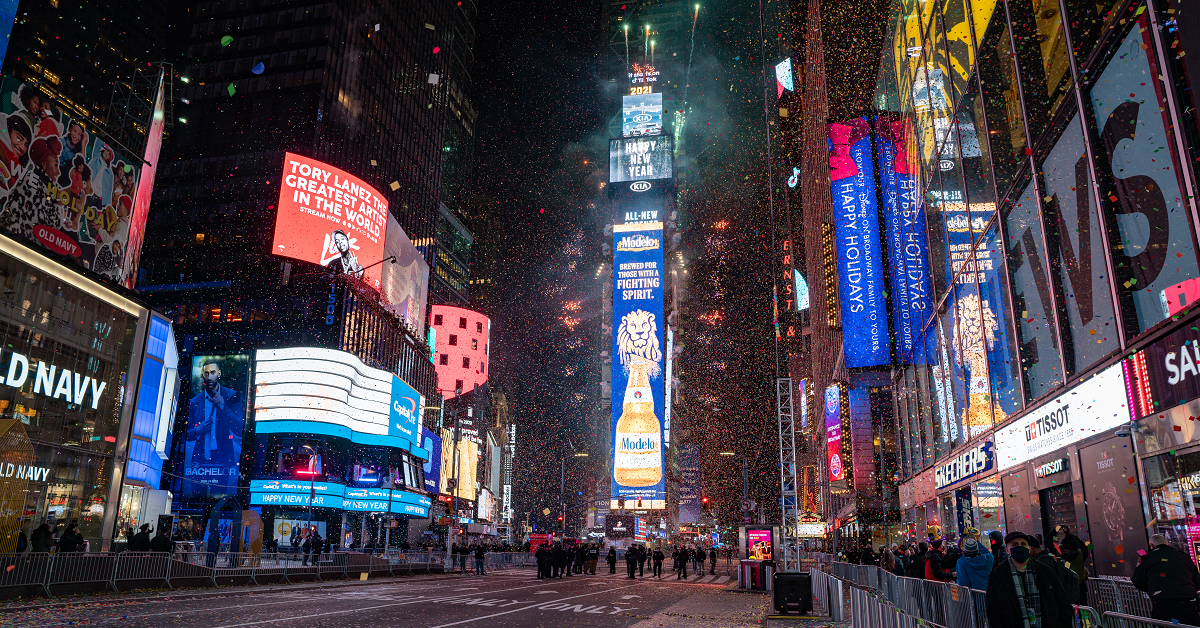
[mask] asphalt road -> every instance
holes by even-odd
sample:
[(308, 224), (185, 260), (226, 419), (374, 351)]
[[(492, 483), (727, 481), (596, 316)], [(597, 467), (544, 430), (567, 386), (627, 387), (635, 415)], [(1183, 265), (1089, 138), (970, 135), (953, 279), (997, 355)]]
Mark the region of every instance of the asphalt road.
[(572, 577), (552, 580), (535, 580), (532, 569), (492, 573), (485, 577), (452, 575), (404, 578), (383, 583), (345, 584), (299, 590), (281, 587), (250, 593), (210, 594), (199, 599), (109, 597), (102, 600), (0, 614), (0, 626), (39, 628), (102, 625), (133, 627), (195, 626), (204, 628), (299, 627), (401, 626), (418, 628), (483, 627), (629, 627), (639, 625), (696, 625), (712, 619), (723, 625), (755, 625), (762, 616), (766, 597), (726, 591), (726, 583), (679, 582), (673, 578), (628, 580), (623, 574)]

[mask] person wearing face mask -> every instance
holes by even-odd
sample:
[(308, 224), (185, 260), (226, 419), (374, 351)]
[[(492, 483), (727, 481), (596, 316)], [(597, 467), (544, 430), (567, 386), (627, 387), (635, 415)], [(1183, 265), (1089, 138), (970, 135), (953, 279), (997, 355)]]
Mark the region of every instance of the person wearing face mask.
[(1150, 596), (1152, 604), (1152, 619), (1195, 626), (1200, 626), (1200, 610), (1198, 610), (1197, 591), (1200, 587), (1200, 573), (1190, 556), (1170, 546), (1164, 535), (1156, 534), (1150, 537), (1151, 550), (1141, 557), (1131, 579), (1134, 586)]
[(1064, 587), (1052, 568), (1032, 559), (1029, 538), (1024, 532), (1015, 531), (1009, 533), (1004, 539), (1009, 559), (995, 566), (988, 579), (986, 598), (986, 607), (989, 628), (1072, 628), (1074, 624), (1074, 611), (1067, 599)]

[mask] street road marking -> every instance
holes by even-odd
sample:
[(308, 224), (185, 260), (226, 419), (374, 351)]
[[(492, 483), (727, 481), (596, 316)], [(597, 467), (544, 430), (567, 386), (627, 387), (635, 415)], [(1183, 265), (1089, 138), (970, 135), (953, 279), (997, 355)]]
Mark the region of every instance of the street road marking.
[(642, 596), (636, 595), (625, 595), (620, 599), (625, 600), (636, 598), (640, 598)]
[(730, 575), (720, 575), (715, 581), (716, 584), (720, 584), (730, 579)]
[(715, 577), (716, 576), (710, 575), (709, 575), (700, 580), (701, 583), (706, 583), (712, 581)]
[[(526, 610), (557, 604), (561, 601), (594, 595), (603, 592), (593, 592), (595, 593), (582, 594), (559, 599), (560, 600), (544, 604), (537, 604), (481, 617), (469, 619), (431, 627), (432, 628), (446, 628), (459, 625), (497, 617)], [(638, 586), (639, 585), (628, 585), (624, 587), (620, 587), (616, 590)], [(609, 614), (614, 614), (624, 609), (618, 609)], [(233, 628), (231, 627), (218, 627), (221, 628)]]
[(478, 590), (478, 587), (463, 587), (459, 588), (451, 589), (454, 591), (463, 591)]
[(542, 590), (544, 591), (539, 591), (532, 593), (535, 595), (553, 594), (557, 594), (559, 592), (552, 590)]

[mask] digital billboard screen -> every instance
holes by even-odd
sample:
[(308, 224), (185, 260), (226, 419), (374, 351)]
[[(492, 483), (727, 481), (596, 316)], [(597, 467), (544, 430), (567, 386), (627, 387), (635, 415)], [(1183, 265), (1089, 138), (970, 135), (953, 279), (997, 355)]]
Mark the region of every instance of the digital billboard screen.
[(914, 140), (911, 120), (895, 119), (881, 116), (875, 119), (878, 165), (883, 201), (883, 211), (891, 272), (890, 281), (892, 298), (893, 328), (900, 360), (905, 363), (912, 363), (920, 328), (931, 309), (931, 282), (924, 202), (909, 154), (909, 148)]
[(217, 498), (233, 495), (238, 486), (238, 473), (246, 415), (250, 376), (249, 356), (245, 354), (225, 355), (193, 355), (189, 390), (193, 394), (188, 403), (186, 435), (183, 440), (183, 496)]
[(845, 122), (828, 124), (829, 165), (831, 174), (835, 241), (845, 363), (847, 367), (867, 367), (890, 363), (890, 349), (883, 271), (883, 252), (880, 236), (870, 129), (866, 118), (859, 117)]
[(622, 119), (622, 136), (627, 137), (658, 135), (662, 133), (663, 123), (662, 118), (663, 106), (661, 93), (647, 93), (649, 94), (629, 95), (623, 96)]
[(384, 250), (381, 260), (395, 257), (395, 263), (382, 263), (382, 294), (386, 309), (405, 321), (420, 336), (424, 336), (424, 324), (430, 272), (429, 265), (393, 216), (388, 214)]
[(771, 560), (773, 553), (773, 537), (771, 529), (749, 529), (746, 531), (748, 560)]
[(673, 178), (673, 151), (671, 138), (668, 134), (638, 138), (610, 139), (610, 183), (615, 183)]
[(377, 264), (383, 257), (389, 203), (379, 192), (356, 177), (322, 162), (289, 152), (285, 154), (272, 251), (276, 255), (324, 266), (333, 274), (347, 274), (364, 280), (371, 287), (380, 290), (382, 266)]
[(844, 462), (842, 458), (842, 424), (841, 387), (839, 383), (825, 389), (824, 402), (829, 481), (841, 481), (846, 479)]
[(662, 279), (663, 262), (662, 223), (614, 226), (613, 295), (613, 356), (613, 392), (623, 395), (623, 403), (612, 403), (613, 454), (611, 496), (615, 505), (620, 499), (649, 501), (648, 507), (654, 510), (665, 507), (662, 421), (665, 406), (664, 365), (665, 328)]
[(665, 219), (667, 202), (673, 192), (673, 179), (649, 180), (617, 183), (609, 185), (610, 195), (613, 205), (614, 224), (626, 224), (656, 222), (661, 222)]
[(425, 490), (429, 493), (435, 495), (440, 494), (440, 485), (442, 465), (442, 439), (440, 435), (425, 431), (423, 435), (422, 447), (430, 452), (430, 457), (423, 465)]

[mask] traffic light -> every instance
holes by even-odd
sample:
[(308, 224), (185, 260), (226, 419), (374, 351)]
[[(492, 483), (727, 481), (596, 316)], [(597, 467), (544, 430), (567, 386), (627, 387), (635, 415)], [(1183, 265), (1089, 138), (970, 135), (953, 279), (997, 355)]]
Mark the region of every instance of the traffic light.
[(563, 530), (564, 524), (564, 517), (561, 515), (557, 517), (558, 528)]
[(703, 496), (701, 499), (701, 504), (703, 509), (709, 509), (712, 505), (709, 497)]

